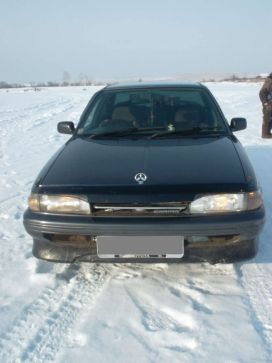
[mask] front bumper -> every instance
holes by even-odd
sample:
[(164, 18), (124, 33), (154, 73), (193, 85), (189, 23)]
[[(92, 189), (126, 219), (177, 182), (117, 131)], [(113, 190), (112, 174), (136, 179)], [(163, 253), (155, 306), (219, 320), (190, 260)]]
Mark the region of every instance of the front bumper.
[(133, 235), (157, 235), (161, 236), (180, 235), (185, 236), (185, 254), (183, 258), (174, 260), (156, 259), (156, 262), (199, 261), (221, 262), (230, 262), (254, 257), (257, 252), (258, 236), (263, 226), (265, 214), (263, 207), (258, 210), (218, 216), (200, 216), (177, 218), (170, 217), (166, 218), (100, 218), (92, 218), (88, 216), (76, 216), (52, 215), (33, 212), (28, 208), (24, 215), (24, 224), (26, 231), (34, 238), (33, 254), (39, 258), (53, 261), (70, 262), (77, 260), (95, 262), (154, 262), (153, 259), (126, 259), (102, 260), (96, 256), (96, 251), (87, 239), (85, 243), (58, 241), (56, 236), (64, 236)]

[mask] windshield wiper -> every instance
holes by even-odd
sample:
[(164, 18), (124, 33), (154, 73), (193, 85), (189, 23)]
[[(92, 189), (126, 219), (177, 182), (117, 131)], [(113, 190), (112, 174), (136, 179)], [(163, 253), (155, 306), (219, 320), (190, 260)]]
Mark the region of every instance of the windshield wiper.
[(132, 134), (136, 134), (139, 132), (151, 131), (156, 130), (165, 130), (165, 127), (160, 127), (144, 128), (132, 127), (127, 129), (121, 130), (117, 130), (109, 132), (93, 134), (90, 135), (89, 138), (94, 139), (94, 138), (112, 136), (126, 136)]
[(194, 135), (192, 136), (200, 135), (219, 136), (225, 135), (224, 131), (220, 128), (209, 127), (205, 128), (197, 127), (193, 127), (195, 128), (184, 130), (170, 130), (162, 132), (152, 134), (149, 138), (150, 139), (171, 135), (189, 136)]

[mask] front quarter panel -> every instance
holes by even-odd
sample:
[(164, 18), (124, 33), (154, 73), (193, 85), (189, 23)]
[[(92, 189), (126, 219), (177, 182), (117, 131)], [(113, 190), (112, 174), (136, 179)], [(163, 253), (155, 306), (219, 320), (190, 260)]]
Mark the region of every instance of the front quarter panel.
[(239, 141), (234, 135), (233, 138), (233, 144), (236, 150), (241, 162), (244, 172), (246, 181), (248, 184), (248, 190), (246, 191), (253, 191), (257, 189), (258, 189), (258, 184), (256, 176), (254, 170), (250, 161), (247, 154), (242, 145)]
[(45, 177), (61, 153), (64, 149), (66, 144), (65, 144), (57, 150), (58, 151), (54, 153), (44, 166), (38, 175), (34, 182), (31, 192), (33, 193), (37, 193), (39, 190), (39, 186), (42, 182)]

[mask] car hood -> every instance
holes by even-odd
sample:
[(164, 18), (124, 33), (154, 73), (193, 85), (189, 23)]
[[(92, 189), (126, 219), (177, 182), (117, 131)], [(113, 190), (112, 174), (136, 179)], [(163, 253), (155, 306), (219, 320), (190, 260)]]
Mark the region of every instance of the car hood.
[[(46, 171), (41, 180), (41, 186), (68, 187), (111, 188), (121, 188), (130, 187), (139, 188), (164, 187), (169, 190), (169, 185), (173, 188), (192, 189), (199, 190), (199, 186), (214, 190), (224, 190), (242, 188), (245, 184), (245, 175), (237, 152), (230, 137), (214, 137), (212, 138), (199, 138), (155, 139), (110, 139), (91, 139), (77, 138), (70, 140), (52, 162), (50, 167)], [(136, 173), (145, 173), (148, 179), (141, 186), (135, 179)]]

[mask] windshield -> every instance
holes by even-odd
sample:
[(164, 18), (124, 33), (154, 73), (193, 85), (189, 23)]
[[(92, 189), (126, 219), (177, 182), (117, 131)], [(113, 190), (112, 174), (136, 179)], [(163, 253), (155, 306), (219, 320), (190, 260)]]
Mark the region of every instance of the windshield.
[(164, 132), (166, 136), (172, 133), (180, 136), (183, 131), (188, 134), (192, 130), (209, 130), (209, 133), (226, 133), (227, 129), (224, 121), (215, 103), (207, 91), (199, 89), (191, 89), (179, 88), (175, 89), (105, 90), (98, 94), (94, 101), (90, 105), (86, 113), (79, 126), (78, 134), (83, 136), (106, 135), (116, 136), (118, 135), (141, 134), (145, 135), (160, 131)]

